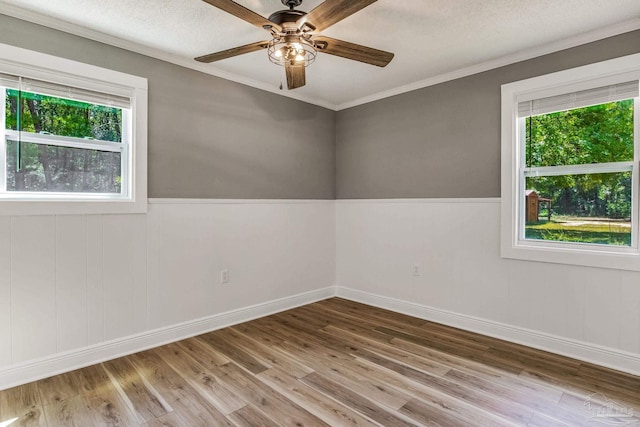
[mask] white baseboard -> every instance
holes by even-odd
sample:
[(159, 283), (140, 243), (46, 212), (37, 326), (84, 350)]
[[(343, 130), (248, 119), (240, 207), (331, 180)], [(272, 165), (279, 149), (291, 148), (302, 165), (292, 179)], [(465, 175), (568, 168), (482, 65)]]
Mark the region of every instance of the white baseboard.
[(379, 295), (344, 287), (337, 286), (335, 296), (389, 310), (492, 337), (538, 349), (584, 361), (640, 376), (640, 355), (606, 347), (531, 330), (475, 317), (439, 309), (389, 297)]
[(13, 366), (0, 370), (0, 390), (59, 374), (155, 347), (215, 330), (311, 303), (332, 297), (335, 293), (335, 287), (325, 288), (250, 306), (162, 328), (70, 351), (49, 356)]
[(266, 302), (118, 339), (50, 356), (16, 365), (0, 370), (0, 390), (48, 377), (201, 334), (325, 299), (335, 296), (428, 320), (458, 328), (562, 355), (640, 376), (640, 355), (530, 330), (435, 308), (393, 298), (344, 287), (328, 287), (322, 289)]

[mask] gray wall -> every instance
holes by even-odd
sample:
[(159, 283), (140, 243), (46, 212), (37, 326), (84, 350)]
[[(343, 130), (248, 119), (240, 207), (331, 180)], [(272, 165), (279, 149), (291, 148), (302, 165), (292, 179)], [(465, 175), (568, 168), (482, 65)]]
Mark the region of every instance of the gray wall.
[(0, 42), (35, 50), (149, 78), (149, 197), (192, 198), (295, 198), (328, 199), (335, 198), (500, 197), (500, 84), (629, 54), (640, 52), (640, 30), (338, 112), (282, 97), (124, 50), (5, 16), (0, 14)]
[(501, 84), (634, 53), (640, 52), (640, 30), (607, 39), (400, 95), (338, 112), (336, 130), (337, 184), (337, 198), (451, 198), (500, 197), (500, 88)]
[(0, 42), (149, 78), (149, 121), (148, 180), (149, 198), (284, 198), (333, 199), (335, 195), (335, 112), (259, 90), (131, 52), (5, 16), (0, 14)]

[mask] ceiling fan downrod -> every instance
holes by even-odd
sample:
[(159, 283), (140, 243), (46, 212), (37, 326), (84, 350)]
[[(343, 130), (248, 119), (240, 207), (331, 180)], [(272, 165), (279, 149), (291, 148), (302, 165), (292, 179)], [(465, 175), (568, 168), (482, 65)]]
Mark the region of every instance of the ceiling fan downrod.
[(299, 6), (302, 4), (302, 0), (281, 0), (282, 4), (289, 8), (290, 10), (294, 10), (294, 8)]

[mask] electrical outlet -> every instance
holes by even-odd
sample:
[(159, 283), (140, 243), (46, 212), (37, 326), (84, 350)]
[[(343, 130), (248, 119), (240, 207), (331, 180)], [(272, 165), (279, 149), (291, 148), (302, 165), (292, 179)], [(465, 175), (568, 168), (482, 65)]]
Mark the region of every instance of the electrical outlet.
[(226, 270), (221, 270), (220, 281), (221, 284), (226, 284), (230, 282), (230, 275), (229, 270), (224, 269)]
[(421, 266), (419, 264), (415, 264), (414, 267), (413, 272), (413, 276), (421, 276)]

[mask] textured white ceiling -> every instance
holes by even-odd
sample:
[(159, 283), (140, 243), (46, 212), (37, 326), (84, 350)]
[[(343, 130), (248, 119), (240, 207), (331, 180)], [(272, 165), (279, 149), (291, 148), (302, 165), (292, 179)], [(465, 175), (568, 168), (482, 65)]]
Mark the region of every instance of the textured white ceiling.
[[(449, 73), (506, 57), (517, 57), (519, 51), (535, 52), (585, 34), (609, 28), (626, 30), (640, 27), (640, 0), (381, 0), (324, 31), (324, 35), (393, 52), (397, 55), (385, 69), (320, 53), (317, 59), (307, 70), (307, 86), (289, 92), (285, 89), (281, 94), (336, 108), (351, 105)], [(92, 37), (99, 38), (101, 33), (131, 42), (132, 50), (157, 51), (159, 58), (174, 58), (177, 62), (219, 75), (229, 76), (238, 81), (277, 92), (281, 82), (286, 83), (283, 69), (269, 62), (263, 50), (203, 66), (191, 58), (245, 44), (268, 39), (268, 33), (199, 0), (0, 0), (0, 12), (56, 26), (56, 21), (67, 30), (83, 34), (82, 27), (97, 31)], [(273, 12), (284, 8), (279, 0), (235, 0), (241, 4), (267, 17)], [(300, 9), (308, 12), (323, 1), (319, 0), (304, 0)]]

